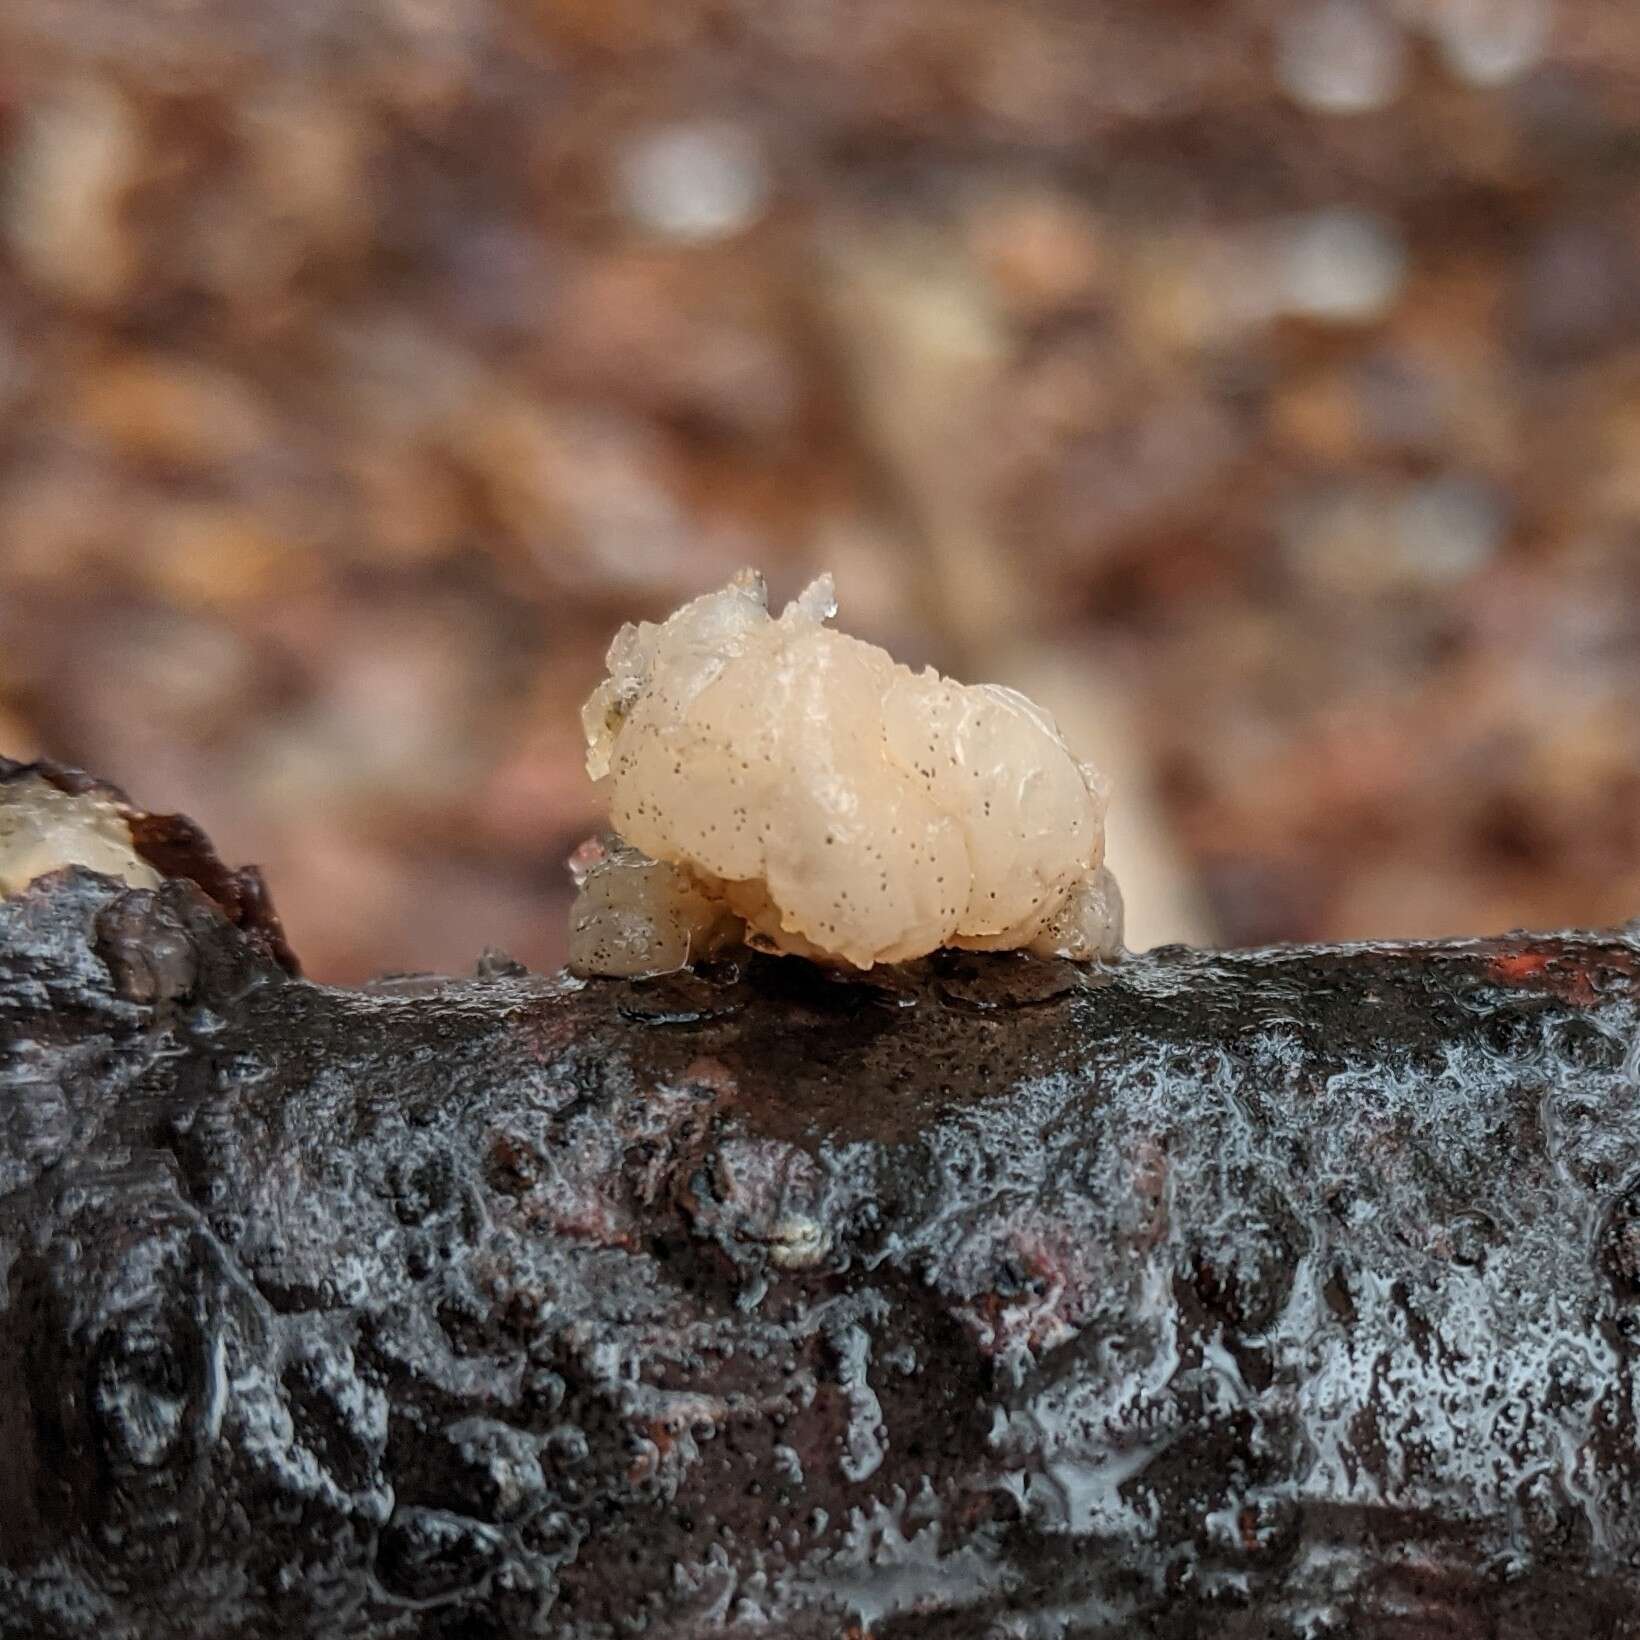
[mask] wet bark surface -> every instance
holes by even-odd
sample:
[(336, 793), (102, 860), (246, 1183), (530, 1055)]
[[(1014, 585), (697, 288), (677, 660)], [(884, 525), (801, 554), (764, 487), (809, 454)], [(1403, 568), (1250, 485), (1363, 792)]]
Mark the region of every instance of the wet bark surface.
[(486, 957), (472, 976), (329, 990), (301, 981), (266, 936), (185, 874), (143, 891), (71, 868), (0, 908), (0, 1637), (678, 1637), (737, 1631), (798, 1637), (1611, 1637), (1639, 1635), (1640, 1106), (1634, 1053), (1640, 948), (1624, 934), (1523, 937), (1433, 946), (1157, 952), (1103, 972), (1008, 957), (945, 958), (857, 983), (770, 958), (648, 982), (578, 982)]

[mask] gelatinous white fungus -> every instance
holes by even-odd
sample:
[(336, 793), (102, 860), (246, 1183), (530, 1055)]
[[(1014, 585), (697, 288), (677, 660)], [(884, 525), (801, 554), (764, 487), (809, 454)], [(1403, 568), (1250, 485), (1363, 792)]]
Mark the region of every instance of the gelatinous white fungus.
[(1096, 771), (1075, 759), (1050, 719), (1026, 698), (999, 685), (966, 686), (895, 663), (885, 651), (827, 627), (836, 607), (829, 576), (820, 578), (775, 618), (760, 576), (744, 571), (726, 589), (686, 604), (663, 623), (627, 625), (609, 648), (609, 674), (583, 709), (590, 775), (607, 785), (611, 823), (635, 855), (619, 851), (587, 871), (574, 912), (572, 966), (587, 973), (657, 972), (680, 964), (741, 934), (755, 947), (861, 968), (918, 957), (942, 946), (1031, 950), (1089, 960), (1120, 948), (1121, 899), (1103, 863), (1106, 787)]
[(63, 792), (39, 775), (28, 775), (0, 784), (0, 900), (15, 895), (37, 877), (73, 864), (122, 879), (131, 887), (153, 888), (159, 885), (161, 876), (136, 853), (130, 827), (116, 805), (95, 793), (73, 794)]
[(648, 858), (630, 847), (615, 846), (577, 873), (579, 888), (571, 919), (569, 963), (577, 973), (634, 976), (674, 971), (693, 961), (709, 957), (742, 938), (742, 926), (720, 899), (710, 897), (678, 866)]

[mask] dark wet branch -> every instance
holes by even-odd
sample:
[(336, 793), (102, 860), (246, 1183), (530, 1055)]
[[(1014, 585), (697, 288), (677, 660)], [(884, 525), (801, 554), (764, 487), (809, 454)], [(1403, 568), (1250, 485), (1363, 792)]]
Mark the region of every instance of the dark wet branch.
[(329, 991), (296, 980), (266, 920), (185, 859), (152, 891), (71, 870), (0, 906), (0, 1454), (0, 1637), (129, 1637), (778, 1635), (975, 1636), (1622, 1636), (1640, 1633), (1636, 1341), (1640, 1334), (1640, 1104), (1633, 1061), (1640, 952), (1627, 937), (1572, 935), (1419, 947), (1154, 954), (1108, 974), (1010, 958), (937, 960), (896, 978), (851, 985), (775, 960), (659, 982), (577, 985), (488, 958), (473, 978)]

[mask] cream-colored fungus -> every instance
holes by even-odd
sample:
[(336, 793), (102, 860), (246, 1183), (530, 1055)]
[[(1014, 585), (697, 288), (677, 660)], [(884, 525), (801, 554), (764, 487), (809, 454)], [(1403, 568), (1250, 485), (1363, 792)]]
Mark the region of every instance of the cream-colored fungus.
[(0, 784), (0, 900), (21, 892), (33, 879), (72, 864), (123, 879), (130, 887), (151, 888), (159, 885), (161, 876), (136, 853), (129, 825), (114, 803), (93, 793), (73, 794), (63, 792), (39, 775), (28, 775)]
[(1035, 951), (1091, 961), (1120, 949), (1122, 902), (1103, 860), (1106, 790), (1097, 772), (1074, 757), (1045, 713), (1017, 692), (993, 685), (967, 686), (895, 663), (885, 651), (826, 626), (836, 609), (829, 577), (822, 577), (774, 618), (761, 577), (744, 571), (722, 591), (692, 601), (663, 622), (624, 626), (608, 651), (609, 674), (583, 709), (590, 775), (607, 787), (611, 825), (634, 853), (617, 850), (586, 873), (573, 916), (573, 966), (585, 973), (652, 973), (680, 965), (741, 935), (756, 947), (859, 968), (914, 958), (942, 946)]

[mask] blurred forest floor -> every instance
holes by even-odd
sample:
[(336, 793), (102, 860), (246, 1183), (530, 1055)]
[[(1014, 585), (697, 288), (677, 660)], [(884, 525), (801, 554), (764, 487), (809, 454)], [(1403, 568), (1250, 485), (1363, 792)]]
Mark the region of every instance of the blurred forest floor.
[(230, 858), (264, 863), (297, 947), (320, 978), (467, 964), (487, 942), (541, 965), (561, 956), (566, 853), (596, 823), (575, 718), (618, 621), (656, 615), (755, 561), (783, 597), (822, 567), (837, 572), (845, 625), (918, 662), (1040, 690), (1088, 750), (1117, 764), (1123, 848), (1156, 856), (1129, 893), (1141, 942), (1434, 934), (1622, 920), (1640, 907), (1640, 8), (1607, 0), (473, 0), (7, 0), (0, 27), (0, 752), (50, 752), (120, 780), (143, 802), (193, 812)]

